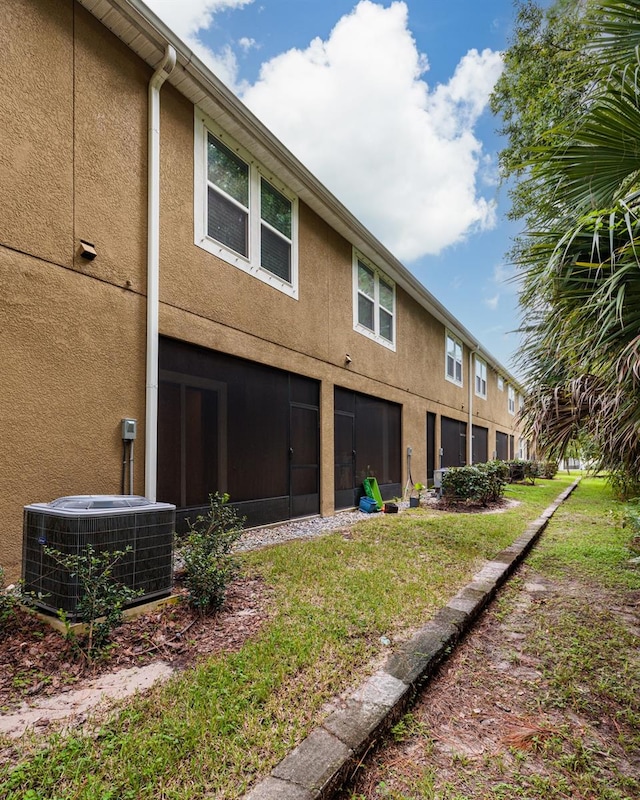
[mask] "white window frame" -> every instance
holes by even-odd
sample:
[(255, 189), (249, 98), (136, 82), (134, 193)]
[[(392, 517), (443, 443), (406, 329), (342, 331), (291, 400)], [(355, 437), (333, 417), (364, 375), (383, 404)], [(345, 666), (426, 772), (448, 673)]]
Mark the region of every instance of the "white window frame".
[(497, 375), (497, 387), (500, 392), (504, 391), (504, 380), (502, 376), (501, 375)]
[[(445, 379), (460, 387), (464, 384), (463, 372), (464, 347), (462, 343), (457, 337), (447, 330), (445, 333)], [(454, 364), (453, 374), (449, 374), (448, 361), (451, 352)], [(456, 378), (456, 367), (459, 363), (460, 378)]]
[(508, 413), (515, 416), (515, 390), (513, 386), (509, 385), (507, 386), (508, 394)]
[(487, 397), (487, 363), (476, 355), (475, 358), (475, 395), (486, 400)]
[(527, 441), (525, 438), (521, 437), (519, 438), (518, 453), (518, 458), (521, 460), (527, 460), (528, 456), (528, 452)]
[[(195, 135), (194, 166), (194, 241), (197, 246), (294, 299), (299, 298), (298, 279), (298, 198), (271, 171), (267, 169), (196, 106), (194, 124)], [(207, 192), (208, 184), (207, 137), (209, 133), (246, 163), (249, 169), (248, 246), (248, 257), (241, 254), (208, 235), (207, 216)], [(261, 219), (261, 182), (263, 178), (291, 202), (291, 282), (285, 280), (261, 266), (260, 257), (261, 227), (268, 224)]]
[[(381, 270), (361, 253), (353, 248), (352, 266), (353, 300), (353, 326), (354, 330), (392, 351), (396, 352), (396, 323), (397, 299), (396, 284)], [(374, 331), (359, 321), (359, 308), (358, 299), (360, 293), (358, 279), (358, 262), (362, 262), (363, 265), (374, 273), (374, 297), (362, 294), (374, 303)], [(387, 313), (391, 313), (392, 319), (392, 332), (393, 342), (386, 339), (380, 332), (380, 279), (393, 290), (393, 310), (384, 309)]]

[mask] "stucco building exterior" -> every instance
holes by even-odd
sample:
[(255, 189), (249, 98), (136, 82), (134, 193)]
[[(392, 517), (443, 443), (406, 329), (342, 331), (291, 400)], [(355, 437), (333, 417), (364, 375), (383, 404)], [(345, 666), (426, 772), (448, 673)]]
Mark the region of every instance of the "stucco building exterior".
[[(353, 506), (363, 477), (375, 474), (386, 497), (402, 494), (409, 475), (425, 483), (437, 467), (519, 455), (520, 440), (516, 425), (519, 386), (505, 368), (332, 196), (156, 17), (136, 0), (5, 0), (0, 11), (2, 98), (0, 105), (0, 253), (2, 385), (0, 396), (0, 564), (15, 578), (20, 568), (23, 506), (69, 494), (117, 493), (123, 488), (123, 468), (135, 493), (175, 503), (186, 515), (203, 506), (210, 491), (228, 491), (252, 525)], [(135, 451), (121, 440), (123, 418), (137, 420)]]

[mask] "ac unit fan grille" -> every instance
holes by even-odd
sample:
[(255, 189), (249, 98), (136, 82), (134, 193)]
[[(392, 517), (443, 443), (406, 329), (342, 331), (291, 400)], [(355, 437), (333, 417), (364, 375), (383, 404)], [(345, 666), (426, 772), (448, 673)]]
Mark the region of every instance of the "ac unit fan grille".
[(27, 507), (24, 512), (23, 547), (23, 578), (26, 591), (35, 593), (38, 607), (55, 614), (60, 608), (72, 619), (77, 619), (77, 604), (80, 598), (78, 582), (45, 551), (45, 545), (66, 554), (81, 554), (89, 543), (98, 552), (130, 549), (114, 568), (114, 577), (123, 584), (142, 593), (133, 603), (137, 604), (171, 593), (173, 574), (173, 545), (175, 525), (175, 511), (173, 507), (160, 509), (141, 509), (110, 515), (86, 513), (71, 517)]

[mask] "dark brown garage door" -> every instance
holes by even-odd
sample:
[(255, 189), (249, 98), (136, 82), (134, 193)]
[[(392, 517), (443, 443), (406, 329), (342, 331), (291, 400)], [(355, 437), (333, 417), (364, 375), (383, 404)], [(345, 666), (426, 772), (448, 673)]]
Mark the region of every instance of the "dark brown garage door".
[(441, 419), (441, 446), (443, 451), (442, 458), (442, 467), (451, 467), (464, 466), (466, 462), (466, 423), (443, 416)]

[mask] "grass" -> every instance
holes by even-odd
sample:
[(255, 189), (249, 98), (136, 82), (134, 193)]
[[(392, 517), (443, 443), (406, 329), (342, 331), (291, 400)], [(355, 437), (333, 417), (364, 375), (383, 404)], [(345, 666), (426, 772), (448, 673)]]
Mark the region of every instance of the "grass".
[(266, 773), (321, 719), (323, 703), (361, 678), (370, 662), (385, 650), (380, 637), (397, 638), (423, 622), (471, 577), (481, 563), (512, 542), (573, 478), (564, 476), (532, 486), (513, 486), (507, 494), (522, 504), (500, 515), (470, 515), (419, 510), (396, 516), (380, 517), (358, 524), (349, 539), (338, 533), (309, 541), (296, 541), (243, 556), (244, 570), (262, 577), (272, 590), (274, 613), (258, 637), (246, 643), (240, 652), (213, 658), (122, 707), (95, 735), (57, 734), (38, 744), (16, 765), (0, 769), (0, 796), (12, 800), (100, 799), (212, 797), (235, 798)]
[[(428, 698), (394, 728), (396, 741), (406, 740), (408, 760), (403, 752), (382, 753), (370, 777), (363, 776), (358, 784), (373, 787), (368, 793), (352, 793), (349, 800), (361, 800), (381, 796), (395, 800), (470, 800), (481, 797), (485, 800), (631, 800), (640, 796), (640, 658), (637, 647), (638, 619), (632, 608), (640, 596), (640, 569), (630, 564), (632, 530), (621, 525), (623, 505), (615, 502), (603, 480), (588, 478), (557, 512), (539, 544), (528, 557), (523, 573), (502, 591), (490, 614), (521, 641), (520, 656), (535, 667), (541, 677), (508, 684), (513, 710), (527, 719), (531, 730), (502, 739), (497, 747), (489, 736), (485, 751), (472, 759), (434, 747), (434, 731), (428, 724), (428, 708), (439, 696)], [(505, 679), (481, 658), (483, 648), (497, 648), (496, 639), (475, 643), (470, 655), (459, 654), (459, 683), (473, 696), (476, 678), (487, 690), (494, 682), (497, 698)], [(526, 578), (562, 588), (544, 595), (523, 614), (521, 604)], [(465, 706), (460, 716), (470, 715)]]

